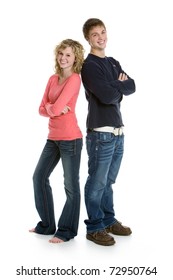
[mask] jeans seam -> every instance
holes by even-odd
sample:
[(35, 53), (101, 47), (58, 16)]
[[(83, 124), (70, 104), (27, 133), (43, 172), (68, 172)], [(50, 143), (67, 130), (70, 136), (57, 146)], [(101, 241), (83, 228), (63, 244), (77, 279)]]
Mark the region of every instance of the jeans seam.
[(47, 197), (46, 188), (44, 188), (44, 185), (46, 182), (47, 175), (45, 174), (49, 173), (45, 171), (49, 171), (51, 166), (52, 166), (52, 164), (54, 160), (56, 157), (55, 155), (52, 160), (45, 170), (44, 175), (42, 178), (42, 187), (44, 202), (45, 213), (48, 219), (49, 224), (50, 226), (50, 220), (51, 222), (49, 211), (48, 212), (49, 208), (48, 205), (48, 201)]

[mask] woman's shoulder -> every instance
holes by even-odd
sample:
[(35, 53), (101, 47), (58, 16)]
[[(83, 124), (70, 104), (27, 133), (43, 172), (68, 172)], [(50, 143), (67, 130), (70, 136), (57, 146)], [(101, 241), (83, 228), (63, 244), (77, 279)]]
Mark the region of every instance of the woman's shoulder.
[(51, 74), (53, 75), (49, 76), (48, 80), (48, 84), (51, 84), (58, 81), (58, 75), (56, 74)]
[(52, 74), (49, 78), (49, 80), (54, 80), (58, 78), (58, 74)]
[(72, 72), (72, 75), (70, 77), (71, 80), (80, 80), (80, 74), (74, 72), (73, 74)]

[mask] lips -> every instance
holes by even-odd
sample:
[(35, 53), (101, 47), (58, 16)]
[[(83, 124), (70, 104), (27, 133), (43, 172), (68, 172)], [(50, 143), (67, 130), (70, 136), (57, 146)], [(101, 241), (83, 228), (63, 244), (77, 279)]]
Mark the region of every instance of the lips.
[(63, 66), (67, 65), (69, 63), (67, 62), (60, 62), (60, 65)]

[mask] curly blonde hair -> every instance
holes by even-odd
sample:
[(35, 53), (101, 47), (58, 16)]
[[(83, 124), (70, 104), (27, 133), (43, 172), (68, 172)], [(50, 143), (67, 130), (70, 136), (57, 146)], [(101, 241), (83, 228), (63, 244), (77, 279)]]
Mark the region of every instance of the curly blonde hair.
[(61, 69), (59, 64), (57, 61), (57, 56), (59, 51), (62, 50), (66, 49), (67, 47), (71, 47), (74, 53), (75, 57), (75, 61), (73, 66), (72, 69), (74, 72), (79, 74), (81, 71), (82, 66), (84, 61), (84, 49), (82, 45), (77, 41), (70, 39), (66, 39), (57, 45), (54, 51), (55, 57), (55, 73), (58, 74), (62, 75), (62, 69)]

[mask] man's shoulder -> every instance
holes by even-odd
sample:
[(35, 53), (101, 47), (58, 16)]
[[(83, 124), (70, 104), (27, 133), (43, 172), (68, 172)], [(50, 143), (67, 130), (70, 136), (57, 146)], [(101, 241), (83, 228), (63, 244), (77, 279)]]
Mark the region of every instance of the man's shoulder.
[(108, 60), (113, 63), (118, 64), (119, 64), (119, 61), (117, 60), (113, 57), (110, 56), (106, 58), (108, 59)]
[(87, 69), (90, 68), (88, 69), (95, 67), (93, 66), (97, 66), (97, 62), (98, 63), (96, 58), (95, 57), (93, 58), (92, 56), (88, 55), (85, 59), (83, 64), (82, 69), (87, 68)]
[(99, 66), (100, 64), (104, 63), (104, 58), (101, 58), (98, 56), (90, 54), (88, 54), (88, 55), (85, 59), (84, 61), (84, 65), (90, 65), (88, 66), (92, 65), (91, 66), (95, 65)]
[(84, 61), (85, 63), (94, 62), (98, 59), (97, 58), (96, 56), (91, 56), (93, 55), (88, 54)]

